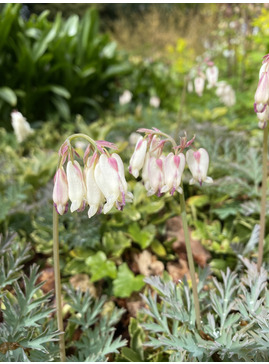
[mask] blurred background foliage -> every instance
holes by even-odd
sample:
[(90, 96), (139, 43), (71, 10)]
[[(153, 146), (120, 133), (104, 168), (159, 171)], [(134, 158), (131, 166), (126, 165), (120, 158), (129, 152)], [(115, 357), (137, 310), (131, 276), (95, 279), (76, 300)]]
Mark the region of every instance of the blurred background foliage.
[[(196, 133), (195, 148), (206, 147), (210, 156), (209, 174), (216, 182), (210, 187), (188, 186), (189, 172), (185, 170), (184, 179), (188, 217), (192, 238), (199, 241), (211, 255), (209, 263), (215, 274), (228, 267), (234, 268), (238, 263), (238, 256), (247, 245), (246, 256), (256, 257), (257, 238), (252, 232), (259, 220), (259, 203), (261, 179), (261, 157), (262, 131), (258, 129), (253, 103), (262, 57), (269, 52), (268, 22), (269, 16), (269, 4), (87, 4), (10, 4), (0, 6), (0, 164), (2, 172), (0, 176), (0, 231), (5, 235), (16, 232), (15, 242), (23, 248), (30, 242), (26, 269), (33, 263), (38, 263), (44, 271), (52, 266), (52, 182), (57, 164), (57, 151), (67, 136), (76, 132), (86, 133), (95, 139), (106, 139), (117, 144), (125, 165), (128, 184), (134, 195), (134, 203), (126, 206), (123, 212), (113, 211), (108, 215), (98, 215), (89, 220), (86, 213), (73, 214), (69, 212), (60, 219), (61, 268), (64, 282), (84, 276), (87, 286), (99, 294), (105, 293), (114, 304), (129, 309), (123, 299), (134, 300), (145, 285), (143, 279), (147, 272), (138, 264), (144, 251), (150, 252), (152, 259), (148, 265), (158, 262), (165, 280), (173, 279), (169, 266), (183, 264), (184, 251), (179, 254), (168, 234), (167, 221), (179, 215), (180, 211), (177, 199), (165, 194), (164, 198), (147, 197), (141, 181), (136, 182), (126, 171), (135, 144), (130, 135), (140, 127), (156, 127), (178, 139), (186, 130), (190, 139)], [(219, 80), (228, 82), (235, 90), (236, 102), (231, 106), (225, 105), (217, 96), (214, 89), (205, 89), (202, 97), (186, 91), (186, 77), (206, 58), (211, 58), (219, 70)], [(11, 127), (10, 112), (16, 108), (26, 117), (35, 132), (19, 144)], [(125, 89), (132, 93), (131, 100), (125, 104), (118, 101)], [(264, 261), (269, 264), (269, 236), (267, 232)], [(152, 97), (159, 98), (159, 106), (149, 104)], [(78, 152), (82, 154), (84, 149), (79, 145)]]

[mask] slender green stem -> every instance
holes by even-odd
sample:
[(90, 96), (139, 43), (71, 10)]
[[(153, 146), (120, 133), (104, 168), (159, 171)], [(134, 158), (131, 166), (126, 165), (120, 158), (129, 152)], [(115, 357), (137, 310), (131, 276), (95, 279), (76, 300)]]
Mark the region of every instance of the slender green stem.
[(266, 196), (267, 174), (267, 161), (268, 139), (268, 125), (267, 125), (264, 130), (263, 143), (263, 148), (262, 169), (262, 181), (261, 202), (260, 223), (260, 234), (259, 238), (258, 255), (258, 259), (257, 266), (259, 272), (262, 264), (263, 256), (264, 237), (265, 233), (265, 229), (266, 207)]
[(201, 319), (199, 302), (198, 295), (197, 285), (195, 275), (195, 270), (193, 258), (192, 251), (190, 243), (189, 233), (187, 221), (186, 208), (184, 194), (183, 190), (183, 186), (181, 183), (182, 190), (182, 194), (180, 194), (180, 200), (181, 212), (182, 224), (184, 232), (185, 242), (187, 254), (188, 262), (190, 273), (192, 284), (195, 311), (197, 328), (200, 332), (201, 328)]
[(58, 224), (59, 218), (56, 210), (53, 205), (53, 250), (54, 266), (55, 286), (56, 308), (57, 319), (58, 329), (61, 333), (59, 336), (60, 358), (63, 363), (66, 359), (65, 354), (65, 349), (64, 332), (62, 312), (61, 291), (60, 265), (59, 262), (59, 241)]

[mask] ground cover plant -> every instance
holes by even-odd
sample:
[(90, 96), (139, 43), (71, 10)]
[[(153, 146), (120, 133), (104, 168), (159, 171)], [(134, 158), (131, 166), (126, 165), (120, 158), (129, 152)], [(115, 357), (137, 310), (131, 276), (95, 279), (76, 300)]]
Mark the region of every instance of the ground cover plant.
[[(0, 92), (0, 165), (3, 172), (0, 176), (0, 257), (0, 357), (2, 361), (77, 361), (81, 362), (124, 361), (268, 361), (268, 265), (269, 261), (268, 148), (268, 70), (267, 27), (268, 9), (266, 4), (223, 4), (218, 8), (211, 6), (184, 7), (174, 14), (209, 16), (213, 33), (204, 34), (198, 47), (181, 33), (172, 35), (175, 42), (153, 53), (151, 58), (139, 52), (138, 39), (124, 51), (115, 43), (117, 22), (110, 36), (98, 30), (98, 11), (93, 7), (84, 10), (80, 18), (75, 14), (51, 16), (47, 13), (26, 15), (27, 9), (16, 3), (0, 8), (1, 46), (4, 52), (0, 62), (4, 76)], [(157, 7), (150, 14), (150, 7), (145, 7), (144, 22), (162, 16)], [(176, 25), (171, 23), (168, 31), (176, 31)]]

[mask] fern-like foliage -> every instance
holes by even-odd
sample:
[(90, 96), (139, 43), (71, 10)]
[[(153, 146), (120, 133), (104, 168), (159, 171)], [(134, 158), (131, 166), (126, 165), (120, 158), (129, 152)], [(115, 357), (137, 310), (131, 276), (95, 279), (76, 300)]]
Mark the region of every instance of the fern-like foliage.
[(151, 322), (144, 324), (145, 330), (149, 333), (146, 345), (155, 348), (161, 348), (170, 355), (170, 361), (269, 361), (268, 351), (269, 345), (269, 293), (267, 285), (268, 274), (264, 268), (259, 273), (256, 265), (245, 258), (240, 257), (245, 269), (242, 273), (231, 272), (228, 268), (226, 274), (222, 273), (222, 281), (213, 278), (207, 277), (208, 271), (204, 270), (199, 283), (199, 294), (202, 316), (202, 331), (198, 332), (195, 327), (194, 318), (194, 307), (191, 292), (186, 280), (177, 285), (171, 282), (165, 283), (158, 277), (149, 277), (144, 280), (158, 291), (162, 303), (158, 303), (157, 295), (150, 294), (144, 298), (148, 308), (145, 310)]
[(121, 340), (121, 336), (114, 339), (115, 330), (114, 326), (120, 319), (124, 311), (123, 309), (118, 309), (114, 308), (112, 312), (106, 314), (102, 311), (104, 310), (105, 297), (100, 298), (99, 300), (92, 297), (89, 292), (83, 293), (79, 290), (75, 290), (74, 288), (66, 287), (66, 289), (69, 299), (69, 303), (74, 313), (69, 320), (69, 323), (75, 325), (73, 329), (82, 331), (81, 338), (71, 344), (76, 353), (68, 357), (68, 361), (91, 362), (107, 361), (107, 354), (118, 353), (118, 349), (125, 345), (126, 345), (126, 340)]
[(1, 263), (0, 272), (0, 291), (17, 280), (20, 274), (20, 272), (23, 266), (23, 263), (29, 256), (30, 245), (26, 245), (23, 249), (19, 247), (15, 253), (12, 252), (12, 246), (19, 244), (15, 240), (15, 233), (5, 238), (0, 234), (0, 254), (1, 258), (0, 265)]
[(0, 325), (0, 361), (51, 361), (57, 358), (57, 354), (53, 342), (58, 340), (58, 333), (53, 326), (53, 323), (48, 323), (47, 319), (54, 310), (49, 304), (51, 297), (50, 293), (44, 295), (39, 290), (45, 282), (37, 283), (39, 275), (37, 266), (33, 265), (30, 270), (29, 278), (24, 273), (22, 277), (22, 282), (17, 281), (13, 283), (13, 293), (7, 291), (2, 294), (3, 317), (3, 321)]

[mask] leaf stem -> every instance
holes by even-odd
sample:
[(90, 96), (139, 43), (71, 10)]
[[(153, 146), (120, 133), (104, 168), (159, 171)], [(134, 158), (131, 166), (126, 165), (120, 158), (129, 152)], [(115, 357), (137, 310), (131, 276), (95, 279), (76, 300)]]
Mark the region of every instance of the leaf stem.
[(261, 201), (260, 223), (260, 234), (259, 238), (258, 255), (257, 267), (259, 272), (261, 267), (263, 258), (263, 253), (264, 241), (265, 229), (266, 207), (266, 198), (267, 176), (267, 161), (268, 139), (268, 125), (267, 125), (264, 130), (263, 139), (263, 154), (262, 161), (262, 180)]
[(188, 228), (186, 211), (186, 207), (183, 188), (183, 184), (181, 184), (182, 189), (182, 193), (179, 194), (180, 196), (181, 216), (182, 220), (182, 224), (184, 232), (185, 242), (187, 254), (188, 262), (190, 273), (192, 284), (193, 295), (196, 320), (197, 328), (199, 332), (201, 329), (201, 319), (199, 302), (198, 295), (197, 285), (195, 275), (195, 270), (193, 258), (192, 251), (190, 243), (189, 232)]
[(63, 322), (62, 312), (61, 291), (61, 279), (60, 275), (59, 252), (59, 236), (58, 229), (59, 219), (58, 214), (55, 207), (53, 205), (53, 253), (54, 265), (55, 287), (56, 310), (58, 329), (60, 332), (59, 339), (60, 359), (62, 362), (66, 362), (65, 351), (64, 331)]

